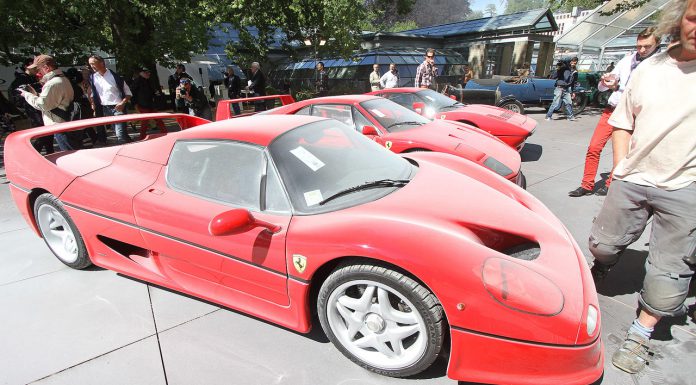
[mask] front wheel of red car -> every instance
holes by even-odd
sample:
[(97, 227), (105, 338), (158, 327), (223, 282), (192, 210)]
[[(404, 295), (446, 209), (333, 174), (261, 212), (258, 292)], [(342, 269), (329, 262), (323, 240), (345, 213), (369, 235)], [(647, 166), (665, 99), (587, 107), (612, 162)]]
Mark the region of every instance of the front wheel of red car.
[(441, 304), (427, 288), (402, 273), (379, 266), (363, 264), (352, 264), (337, 268), (322, 285), (318, 298), (318, 314), (323, 330), (335, 346), (347, 357), (362, 367), (379, 374), (395, 377), (404, 377), (416, 374), (426, 369), (435, 361), (443, 346), (445, 323)]
[(68, 266), (75, 269), (83, 269), (92, 265), (91, 261), (87, 253), (84, 241), (78, 230), (60, 201), (53, 195), (47, 193), (39, 196), (36, 200), (34, 206), (34, 215), (43, 239), (56, 257), (63, 263)]

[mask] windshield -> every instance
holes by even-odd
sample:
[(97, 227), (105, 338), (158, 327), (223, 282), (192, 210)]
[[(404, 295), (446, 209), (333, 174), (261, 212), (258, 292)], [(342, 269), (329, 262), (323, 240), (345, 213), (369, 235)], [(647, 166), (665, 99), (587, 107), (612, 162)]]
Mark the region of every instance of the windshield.
[(407, 130), (430, 122), (431, 121), (415, 112), (396, 103), (387, 99), (379, 98), (360, 103), (361, 106), (371, 115), (389, 132), (394, 132)]
[(444, 108), (460, 105), (457, 101), (435, 91), (427, 89), (417, 92), (417, 93), (425, 102), (427, 106), (432, 108), (436, 110), (440, 110)]
[(326, 120), (299, 127), (285, 133), (274, 140), (268, 147), (271, 157), (276, 165), (294, 208), (296, 214), (312, 214), (336, 210), (376, 200), (396, 190), (400, 186), (385, 184), (378, 188), (360, 189), (352, 193), (342, 195), (322, 204), (325, 199), (341, 191), (372, 182), (386, 179), (399, 180), (407, 180), (411, 178), (416, 169), (409, 162), (347, 126), (335, 120)]

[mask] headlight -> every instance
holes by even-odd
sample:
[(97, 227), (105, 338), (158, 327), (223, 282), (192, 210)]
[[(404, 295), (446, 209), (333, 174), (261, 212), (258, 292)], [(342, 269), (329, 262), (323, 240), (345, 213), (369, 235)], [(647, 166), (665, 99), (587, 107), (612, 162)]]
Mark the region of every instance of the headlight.
[(504, 164), (496, 159), (492, 157), (488, 157), (483, 163), (487, 167), (495, 172), (499, 175), (505, 177), (513, 172), (513, 171)]
[(497, 302), (509, 308), (526, 313), (541, 316), (552, 316), (560, 313), (564, 305), (564, 297), (559, 288), (551, 281), (542, 275), (520, 264), (500, 258), (492, 257), (485, 261), (482, 273), (482, 279), (485, 289)]
[(587, 328), (587, 332), (588, 336), (592, 336), (595, 331), (596, 331), (597, 325), (598, 315), (598, 311), (594, 306), (590, 305), (588, 307), (586, 324)]

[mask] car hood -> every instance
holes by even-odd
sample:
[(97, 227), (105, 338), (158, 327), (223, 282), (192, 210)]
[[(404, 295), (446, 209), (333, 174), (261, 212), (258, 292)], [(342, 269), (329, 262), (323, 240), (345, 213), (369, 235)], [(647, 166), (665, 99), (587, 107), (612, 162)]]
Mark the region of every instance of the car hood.
[(455, 109), (445, 110), (437, 113), (435, 118), (461, 120), (454, 115), (463, 114), (472, 114), (479, 115), (491, 118), (502, 123), (507, 123), (514, 126), (520, 130), (519, 135), (528, 135), (536, 128), (536, 121), (524, 115), (509, 110), (494, 106), (477, 104), (465, 105)]
[[(415, 254), (412, 271), (436, 291), (448, 314), (449, 322), (454, 326), (518, 339), (558, 344), (576, 344), (588, 303), (598, 306), (592, 283), (579, 248), (561, 222), (540, 202), (529, 193), (473, 163), (446, 154), (430, 153), (416, 153), (405, 156), (416, 161), (420, 169), (408, 184), (385, 197), (364, 205), (337, 212), (336, 223), (371, 223), (365, 235), (353, 234), (364, 240), (377, 236), (388, 243), (391, 250), (399, 242), (402, 251), (395, 262), (403, 265), (409, 254)], [(515, 294), (521, 301), (514, 306), (526, 307), (523, 312), (494, 300), (493, 292), (481, 279), (491, 264), (503, 263), (533, 272), (534, 279), (515, 287)], [(511, 256), (505, 238), (539, 245), (539, 255), (533, 260), (522, 260)], [(466, 304), (466, 313), (453, 310), (458, 302)], [(372, 247), (369, 241), (364, 241), (368, 248)]]
[(521, 166), (521, 159), (519, 153), (494, 136), (480, 129), (462, 123), (443, 120), (436, 120), (426, 124), (403, 131), (387, 134), (386, 140), (397, 140), (403, 142), (411, 142), (414, 147), (422, 146), (430, 150), (449, 153), (479, 162), (484, 161), (487, 157), (492, 157), (504, 164), (516, 174)]

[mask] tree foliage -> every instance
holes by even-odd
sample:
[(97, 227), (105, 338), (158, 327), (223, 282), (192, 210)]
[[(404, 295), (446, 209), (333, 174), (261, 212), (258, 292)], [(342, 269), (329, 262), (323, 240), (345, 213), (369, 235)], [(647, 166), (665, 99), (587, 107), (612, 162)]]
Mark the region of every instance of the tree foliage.
[(497, 13), (497, 8), (495, 4), (491, 3), (487, 4), (483, 11), (486, 16), (491, 17), (496, 15)]
[(549, 8), (549, 0), (508, 0), (506, 2), (505, 9), (504, 13), (507, 14), (524, 11), (535, 9), (545, 8)]
[(175, 60), (188, 60), (192, 52), (199, 52), (205, 49), (209, 36), (209, 22), (199, 7), (199, 0), (169, 0), (165, 1), (149, 0), (63, 0), (43, 3), (39, 6), (26, 2), (11, 2), (7, 0), (0, 0), (8, 22), (0, 25), (0, 61), (6, 64), (19, 62), (24, 58), (37, 53), (51, 53), (56, 56), (60, 63), (68, 65), (86, 63), (86, 56), (91, 52), (98, 50), (114, 54), (117, 59), (119, 71), (125, 73), (141, 65), (154, 66), (154, 62), (171, 63)]
[(417, 0), (413, 6), (412, 11), (406, 15), (406, 19), (414, 20), (419, 27), (423, 27), (458, 22), (466, 19), (471, 12), (470, 1), (466, 0)]

